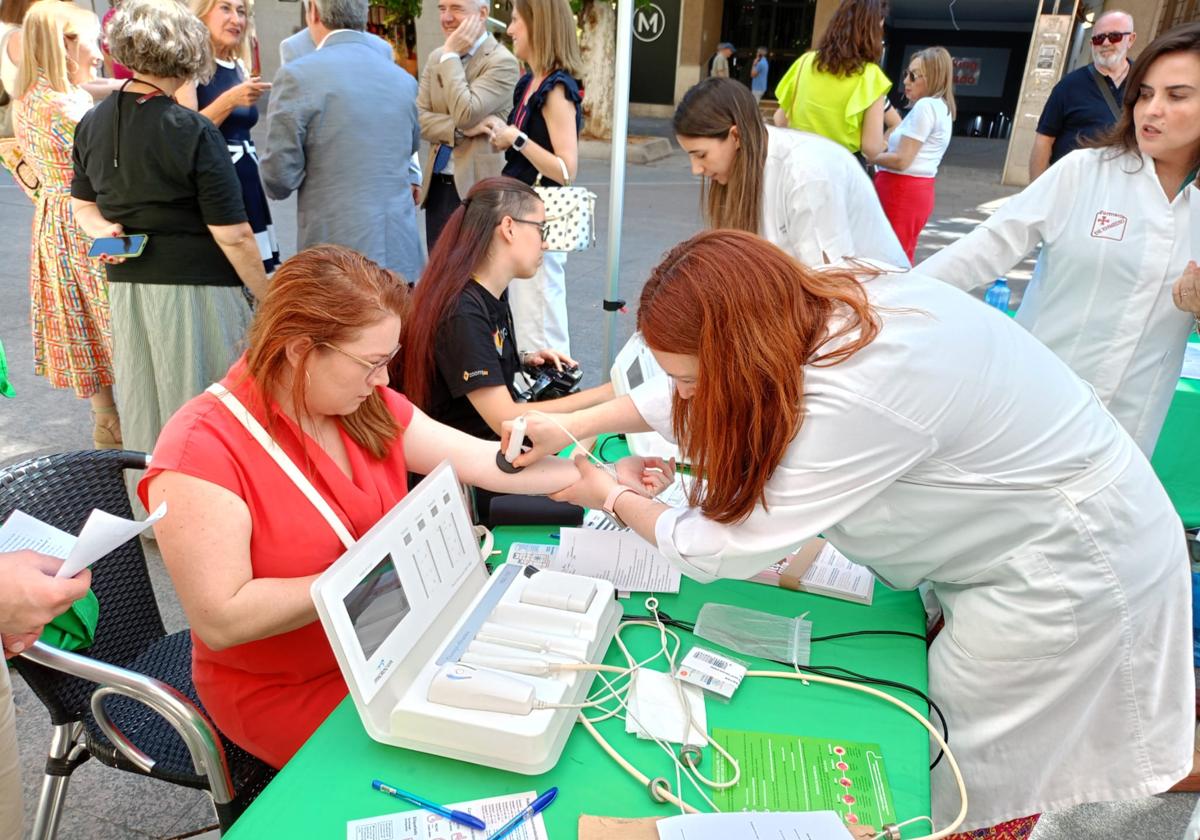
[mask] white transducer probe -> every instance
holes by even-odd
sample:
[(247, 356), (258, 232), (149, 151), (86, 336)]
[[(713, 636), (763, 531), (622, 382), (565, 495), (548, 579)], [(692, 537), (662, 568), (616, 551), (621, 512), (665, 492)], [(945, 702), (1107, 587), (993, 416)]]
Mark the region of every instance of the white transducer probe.
[(525, 416), (519, 416), (512, 423), (509, 442), (505, 451), (497, 453), (496, 462), (499, 469), (510, 474), (518, 472), (523, 467), (516, 467), (512, 462), (522, 454), (522, 447), (524, 443), (527, 422)]

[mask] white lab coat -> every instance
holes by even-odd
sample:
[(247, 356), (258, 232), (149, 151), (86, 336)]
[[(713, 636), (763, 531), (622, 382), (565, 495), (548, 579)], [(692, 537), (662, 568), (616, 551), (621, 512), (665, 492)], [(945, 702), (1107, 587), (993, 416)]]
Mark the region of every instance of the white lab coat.
[(1087, 149), (1070, 153), (970, 233), (923, 262), (919, 271), (965, 289), (976, 288), (1006, 273), (1038, 244), (1044, 242), (1032, 282), (1023, 297), (1016, 319), (1096, 389), (1097, 394), (1148, 457), (1152, 453), (1176, 387), (1193, 318), (1173, 305), (1172, 288), (1190, 259), (1200, 258), (1200, 191), (1193, 185), (1169, 201), (1156, 176), (1153, 158), (1125, 154), (1115, 158), (1107, 150)]
[[(766, 503), (737, 525), (708, 520), (696, 508), (672, 508), (655, 525), (658, 549), (686, 574), (701, 581), (751, 576), (818, 533), (894, 587), (909, 588), (928, 580), (944, 606), (946, 627), (929, 650), (930, 693), (946, 714), (951, 745), (965, 775), (970, 801), (965, 830), (1084, 802), (1139, 797), (1164, 791), (1190, 771), (1194, 714), (1189, 573), (1182, 525), (1144, 456), (1087, 387), (1046, 349), (1004, 315), (941, 282), (909, 272), (863, 282), (884, 323), (876, 340), (841, 365), (804, 368), (804, 423), (765, 488)], [(657, 432), (671, 436), (670, 394), (662, 379), (650, 381), (631, 394), (639, 411)], [(933, 775), (933, 817), (941, 828), (958, 812), (958, 794), (944, 760)]]
[(768, 127), (767, 156), (764, 167), (762, 236), (805, 265), (817, 266), (851, 257), (875, 260), (906, 269), (910, 264), (880, 204), (874, 187), (855, 157), (838, 144), (818, 135), (784, 128)]

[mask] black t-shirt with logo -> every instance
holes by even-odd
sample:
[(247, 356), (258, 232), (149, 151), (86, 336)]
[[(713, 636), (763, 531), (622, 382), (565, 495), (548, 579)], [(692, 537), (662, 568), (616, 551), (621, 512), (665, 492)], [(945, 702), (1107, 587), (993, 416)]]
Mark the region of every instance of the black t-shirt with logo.
[(515, 375), (520, 369), (520, 359), (506, 290), (498, 299), (478, 283), (471, 280), (462, 292), (454, 308), (438, 330), (434, 349), (437, 374), (432, 385), (429, 415), (434, 419), (474, 436), (491, 440), (499, 439), (471, 403), (467, 395), (478, 388), (506, 386), (515, 399), (517, 395), (514, 384)]

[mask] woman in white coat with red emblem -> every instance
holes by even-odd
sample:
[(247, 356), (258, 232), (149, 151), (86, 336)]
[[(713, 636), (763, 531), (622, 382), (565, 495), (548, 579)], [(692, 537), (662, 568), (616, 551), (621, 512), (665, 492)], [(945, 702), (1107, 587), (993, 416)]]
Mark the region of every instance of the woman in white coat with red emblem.
[(1104, 145), (1079, 150), (1065, 157), (970, 233), (923, 262), (917, 270), (965, 289), (978, 287), (1007, 272), (1041, 241), (1043, 245), (1033, 279), (1022, 300), (1016, 319), (1096, 389), (1101, 399), (1148, 457), (1152, 454), (1178, 381), (1189, 333), (1200, 306), (1200, 191), (1195, 182), (1200, 156), (1200, 22), (1166, 32), (1147, 47), (1130, 72), (1122, 116)]
[[(630, 490), (645, 480), (643, 458), (619, 463), (623, 485), (579, 456), (580, 481), (556, 497), (610, 512), (650, 542), (685, 574), (700, 581), (753, 576), (818, 533), (895, 588), (912, 588), (927, 580), (945, 607), (946, 627), (928, 651), (930, 692), (946, 719), (970, 800), (964, 824), (953, 825), (961, 803), (946, 761), (933, 774), (933, 818), (939, 828), (978, 829), (1087, 801), (1127, 799), (1163, 792), (1188, 773), (1192, 762), (1193, 695), (1190, 582), (1182, 525), (1144, 456), (1083, 382), (1012, 320), (946, 284), (910, 271), (874, 276), (860, 266), (808, 270), (771, 244), (741, 231), (711, 231), (674, 248), (654, 271), (642, 291), (637, 328), (674, 385), (660, 377), (615, 400), (556, 418), (579, 439), (600, 432), (657, 431), (676, 440), (694, 471), (707, 477), (685, 506), (674, 508)], [(528, 415), (533, 457), (562, 448), (568, 438), (553, 421)], [(728, 281), (729, 254), (755, 269)]]

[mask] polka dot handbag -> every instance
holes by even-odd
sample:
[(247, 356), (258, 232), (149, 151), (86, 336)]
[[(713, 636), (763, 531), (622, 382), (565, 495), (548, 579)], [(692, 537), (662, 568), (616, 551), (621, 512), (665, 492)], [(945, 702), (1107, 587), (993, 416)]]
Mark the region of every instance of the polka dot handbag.
[(541, 186), (541, 175), (535, 182), (534, 189), (544, 202), (547, 227), (546, 241), (550, 251), (565, 252), (585, 250), (595, 244), (594, 214), (596, 195), (586, 188), (570, 186), (570, 179), (565, 163), (558, 159), (563, 175), (563, 187)]

